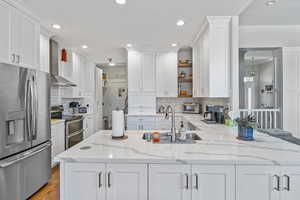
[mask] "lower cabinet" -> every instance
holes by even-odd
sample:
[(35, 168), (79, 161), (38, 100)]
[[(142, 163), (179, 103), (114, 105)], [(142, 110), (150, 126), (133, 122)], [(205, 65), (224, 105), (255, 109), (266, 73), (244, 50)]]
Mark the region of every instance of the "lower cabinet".
[(107, 164), (107, 180), (108, 178), (107, 185), (107, 200), (147, 200), (147, 194), (148, 190), (147, 185), (147, 165), (131, 164)]
[(191, 200), (190, 182), (189, 177), (190, 177), (191, 167), (190, 165), (149, 165), (149, 200), (168, 200), (166, 199), (175, 200)]
[(52, 165), (53, 167), (56, 163), (54, 161), (54, 157), (61, 153), (61, 152), (65, 151), (65, 124), (63, 121), (62, 123), (52, 124), (51, 127), (51, 138), (52, 146), (51, 151), (52, 149), (51, 155)]
[(65, 166), (64, 172), (67, 178), (65, 178), (64, 187), (65, 191), (62, 195), (61, 199), (66, 200), (147, 200), (147, 165), (145, 164), (100, 164), (90, 164), (68, 163)]
[(236, 186), (237, 184), (236, 190), (237, 200), (294, 200), (298, 200), (300, 195), (300, 166), (237, 166), (236, 171)]
[(164, 199), (181, 200), (233, 200), (235, 197), (235, 166), (225, 166), (217, 165), (218, 166), (203, 165), (149, 165), (149, 200), (166, 200)]
[(193, 200), (235, 200), (235, 166), (228, 166), (216, 165), (212, 166), (208, 165), (192, 165), (192, 179), (191, 181), (192, 197)]
[(67, 178), (65, 179), (64, 196), (60, 199), (67, 200), (105, 200), (105, 184), (104, 180), (105, 172), (105, 164), (78, 164), (73, 163), (71, 164), (66, 164), (65, 169), (65, 174)]

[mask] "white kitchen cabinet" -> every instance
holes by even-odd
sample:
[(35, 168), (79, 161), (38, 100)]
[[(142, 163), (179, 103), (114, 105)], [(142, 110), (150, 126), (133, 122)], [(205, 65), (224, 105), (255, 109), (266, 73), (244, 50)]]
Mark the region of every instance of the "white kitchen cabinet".
[(145, 114), (150, 114), (155, 113), (156, 103), (156, 83), (155, 53), (149, 52), (128, 52), (128, 112), (134, 114), (138, 113)]
[(300, 48), (283, 48), (283, 106), (283, 126), (284, 130), (291, 132), (295, 137), (300, 137), (300, 80), (299, 82), (300, 76)]
[(64, 185), (65, 192), (62, 194), (64, 195), (62, 199), (67, 200), (105, 200), (105, 191), (106, 193), (105, 184), (105, 164), (93, 164), (67, 163), (64, 170), (65, 174), (69, 179), (65, 179)]
[(24, 67), (30, 68), (39, 69), (39, 41), (40, 27), (38, 22), (34, 19), (30, 17), (25, 14), (20, 10), (16, 8), (11, 6), (3, 1), (1, 1), (0, 4), (0, 24), (4, 31), (1, 31), (0, 36), (1, 45), (0, 50), (0, 58), (1, 62), (18, 65)]
[(298, 200), (300, 196), (300, 167), (296, 166), (284, 166), (282, 167), (281, 168), (281, 173), (282, 187), (281, 200)]
[(64, 200), (138, 200), (147, 200), (148, 196), (147, 165), (141, 164), (109, 164), (65, 163), (62, 168), (63, 174), (69, 179), (65, 179), (62, 184), (64, 188), (65, 192), (62, 193)]
[(8, 4), (2, 1), (0, 1), (0, 24), (1, 28), (0, 35), (0, 62), (2, 62), (9, 63), (11, 59), (10, 54), (10, 24), (11, 8)]
[(190, 200), (191, 198), (190, 183), (190, 179), (191, 165), (152, 165), (152, 163), (149, 167), (149, 200), (164, 200), (168, 199), (177, 200)]
[(236, 166), (236, 200), (280, 200), (280, 168), (277, 166)]
[(40, 34), (39, 25), (32, 19), (24, 14), (20, 11), (16, 9), (12, 9), (11, 22), (11, 47), (12, 63), (20, 65), (25, 67), (38, 69), (39, 57), (39, 48)]
[(149, 52), (128, 52), (128, 91), (131, 92), (139, 92), (154, 93), (156, 92), (155, 65), (155, 53)]
[(207, 165), (192, 165), (192, 199), (195, 200), (231, 200), (235, 199), (235, 166), (229, 166), (215, 165), (211, 166)]
[(56, 123), (51, 125), (51, 133), (52, 151), (52, 155), (51, 153), (52, 161), (52, 165), (56, 164), (53, 161), (55, 156), (56, 156), (60, 153), (64, 151), (65, 151), (65, 123), (63, 122), (59, 123)]
[(48, 36), (44, 34), (40, 34), (40, 70), (45, 72), (49, 73), (50, 61), (50, 44), (50, 40), (49, 36)]
[(178, 77), (177, 70), (177, 52), (158, 52), (156, 58), (156, 82), (157, 86), (156, 95), (158, 97), (177, 97), (178, 95), (178, 80), (177, 75)]
[(129, 116), (127, 118), (127, 129), (130, 130), (153, 130), (157, 129), (156, 117), (154, 115), (153, 117), (149, 116), (141, 116), (137, 117)]
[(194, 81), (193, 79), (194, 87), (194, 97), (230, 97), (231, 88), (230, 85), (230, 44), (231, 36), (230, 32), (231, 28), (231, 17), (207, 17), (207, 23), (200, 36), (194, 46), (195, 53), (194, 54)]
[(96, 132), (99, 130), (103, 129), (103, 92), (103, 88), (102, 73), (103, 73), (102, 69), (96, 68), (95, 69), (95, 75), (94, 73), (95, 81), (95, 92), (94, 107), (93, 111), (94, 125), (94, 132)]
[(148, 179), (147, 165), (139, 164), (107, 164), (107, 174), (108, 178), (107, 187), (107, 200), (148, 200), (148, 183), (147, 179)]

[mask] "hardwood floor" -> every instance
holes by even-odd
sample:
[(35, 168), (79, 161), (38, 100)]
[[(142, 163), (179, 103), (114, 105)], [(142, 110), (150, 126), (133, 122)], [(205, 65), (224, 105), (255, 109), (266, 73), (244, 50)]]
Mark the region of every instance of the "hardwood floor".
[(60, 178), (59, 180), (60, 173), (58, 165), (57, 167), (52, 168), (52, 175), (50, 180), (49, 183), (42, 188), (35, 194), (30, 198), (27, 200), (59, 200), (59, 196), (60, 190), (59, 191)]

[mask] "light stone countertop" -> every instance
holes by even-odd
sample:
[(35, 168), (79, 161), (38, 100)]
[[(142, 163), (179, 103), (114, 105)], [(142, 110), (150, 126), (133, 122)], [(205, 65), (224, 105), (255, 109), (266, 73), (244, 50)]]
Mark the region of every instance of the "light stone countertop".
[[(142, 140), (142, 133), (145, 131), (127, 131), (128, 140), (111, 140), (111, 131), (100, 131), (80, 143), (57, 156), (56, 160), (60, 162), (84, 162), (93, 163), (97, 162), (116, 163), (166, 163), (189, 164), (235, 164), (239, 165), (248, 164), (258, 165), (262, 164), (279, 165), (300, 165), (300, 146), (283, 141), (279, 139), (268, 136), (262, 133), (255, 132), (255, 141), (241, 141), (236, 139), (237, 132), (237, 128), (230, 128), (223, 125), (208, 125), (201, 121), (202, 116), (198, 115), (182, 114), (183, 117), (199, 129), (197, 133), (203, 139), (194, 144), (155, 144)], [(84, 150), (79, 149), (86, 146), (92, 147), (90, 149)]]
[(51, 119), (50, 122), (51, 120), (51, 125), (60, 124), (58, 123), (63, 123), (66, 121), (62, 119)]

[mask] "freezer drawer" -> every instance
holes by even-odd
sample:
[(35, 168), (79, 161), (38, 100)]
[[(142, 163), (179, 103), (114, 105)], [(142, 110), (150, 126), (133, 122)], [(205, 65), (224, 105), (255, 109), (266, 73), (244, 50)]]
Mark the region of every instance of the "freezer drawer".
[(50, 178), (51, 172), (51, 143), (46, 143), (37, 147), (22, 153), (18, 155), (0, 161), (0, 200), (25, 200), (39, 190), (43, 186), (47, 183)]

